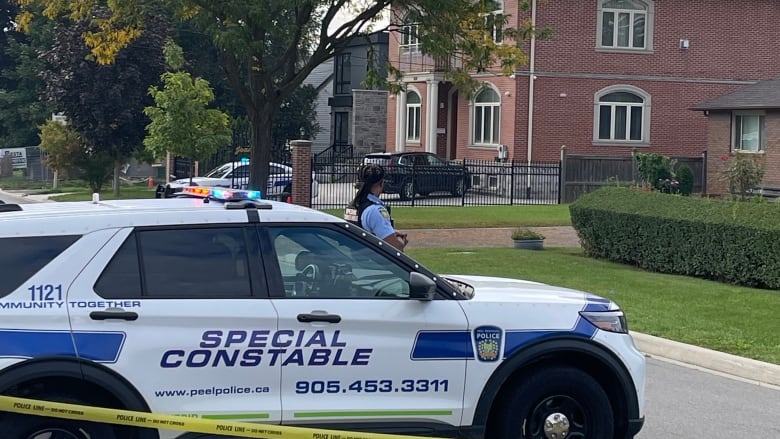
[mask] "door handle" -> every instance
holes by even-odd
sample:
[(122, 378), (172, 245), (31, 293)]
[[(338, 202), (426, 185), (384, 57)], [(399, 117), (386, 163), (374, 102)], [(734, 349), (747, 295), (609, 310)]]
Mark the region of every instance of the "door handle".
[(93, 320), (105, 320), (114, 319), (130, 321), (134, 321), (138, 319), (138, 315), (136, 312), (126, 311), (92, 311), (90, 314), (90, 318)]
[(306, 323), (316, 322), (339, 323), (341, 320), (341, 316), (336, 314), (298, 314), (297, 319), (299, 322)]

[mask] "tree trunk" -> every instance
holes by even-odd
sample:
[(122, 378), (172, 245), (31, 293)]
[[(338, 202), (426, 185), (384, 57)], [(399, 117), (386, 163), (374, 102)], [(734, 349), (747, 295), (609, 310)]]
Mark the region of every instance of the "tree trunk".
[(52, 189), (56, 190), (57, 188), (58, 190), (58, 171), (56, 170), (53, 171), (53, 176)]
[(120, 192), (120, 182), (119, 178), (121, 166), (121, 161), (116, 159), (114, 163), (113, 182), (113, 194), (115, 198), (119, 198)]
[(272, 147), (271, 122), (274, 112), (264, 107), (261, 111), (250, 113), (250, 118), (252, 138), (252, 157), (250, 161), (250, 175), (248, 189), (261, 191), (263, 198), (266, 198), (267, 186)]

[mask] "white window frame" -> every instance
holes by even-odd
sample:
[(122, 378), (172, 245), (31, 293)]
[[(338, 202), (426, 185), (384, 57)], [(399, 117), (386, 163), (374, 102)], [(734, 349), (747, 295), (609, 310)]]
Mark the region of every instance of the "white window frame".
[(399, 48), (402, 53), (405, 52), (409, 53), (414, 52), (419, 52), (419, 23), (411, 20), (411, 16), (407, 15), (404, 19), (401, 29), (401, 36)]
[[(422, 114), (421, 95), (419, 91), (410, 89), (406, 93), (405, 122), (404, 126), (405, 136), (405, 141), (408, 143), (414, 143), (419, 144), (421, 139), (421, 131)], [(419, 102), (417, 103), (409, 103), (409, 95), (413, 93), (418, 96)], [(410, 136), (410, 128), (412, 132)]]
[[(504, 4), (503, 0), (496, 0), (497, 9), (485, 14), (484, 15), (485, 27), (492, 40), (497, 44), (503, 43), (504, 17)], [(496, 18), (501, 18), (500, 26), (497, 26)], [(491, 28), (489, 21), (493, 17), (493, 25)]]
[[(646, 6), (644, 10), (612, 8), (606, 7), (603, 5), (610, 0), (599, 0), (597, 11), (597, 33), (596, 40), (597, 48), (605, 50), (640, 52), (650, 52), (653, 50), (654, 6), (654, 1), (650, 0), (633, 0)], [(629, 35), (629, 46), (618, 46), (618, 32), (619, 22), (618, 15), (621, 13), (628, 13), (630, 18)], [(645, 30), (644, 47), (633, 47), (634, 25), (634, 20), (637, 14), (644, 14), (645, 18)], [(603, 45), (604, 15), (605, 12), (614, 12), (614, 17), (613, 40), (611, 45)]]
[[(612, 145), (617, 144), (624, 145), (628, 144), (633, 145), (646, 146), (650, 144), (651, 100), (651, 96), (646, 92), (638, 87), (627, 85), (613, 85), (598, 91), (594, 96), (593, 141), (594, 145)], [(627, 107), (626, 124), (626, 131), (627, 139), (615, 139), (615, 115), (617, 106), (623, 106)], [(630, 140), (631, 114), (631, 107), (642, 107), (641, 124), (642, 122), (640, 140)], [(599, 139), (601, 106), (606, 105), (611, 106), (610, 133), (610, 139)], [(615, 92), (622, 92), (632, 94), (642, 99), (642, 103), (621, 102), (609, 103), (603, 103), (600, 101), (602, 97)]]
[[(472, 108), (470, 117), (471, 125), (470, 133), (473, 146), (484, 147), (494, 147), (501, 144), (500, 140), (501, 122), (501, 94), (492, 84), (488, 84), (475, 94), (474, 98), (471, 103)], [(492, 90), (498, 97), (498, 101), (494, 102), (476, 102), (479, 96), (488, 89)], [(486, 135), (485, 128), (486, 110), (490, 111), (491, 117), (490, 136)], [(477, 136), (477, 127), (482, 127), (483, 129), (480, 137)], [(478, 122), (477, 117), (481, 118)]]
[[(731, 150), (740, 152), (741, 153), (762, 153), (765, 151), (766, 143), (765, 127), (766, 121), (766, 115), (764, 111), (733, 111), (731, 117)], [(758, 131), (758, 143), (756, 149), (747, 149), (743, 148), (743, 142), (741, 139), (737, 139), (737, 129), (738, 117), (740, 122), (744, 127), (744, 119), (747, 118), (757, 117), (759, 122)], [(744, 131), (740, 128), (740, 132)]]

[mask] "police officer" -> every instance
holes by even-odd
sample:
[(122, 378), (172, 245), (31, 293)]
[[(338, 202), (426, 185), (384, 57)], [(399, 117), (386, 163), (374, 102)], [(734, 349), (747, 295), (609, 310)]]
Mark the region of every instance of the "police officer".
[(379, 198), (383, 190), (384, 170), (380, 165), (369, 163), (360, 167), (357, 175), (361, 185), (355, 197), (345, 211), (345, 219), (356, 224), (400, 250), (403, 250), (408, 242), (407, 235), (396, 231), (389, 210)]

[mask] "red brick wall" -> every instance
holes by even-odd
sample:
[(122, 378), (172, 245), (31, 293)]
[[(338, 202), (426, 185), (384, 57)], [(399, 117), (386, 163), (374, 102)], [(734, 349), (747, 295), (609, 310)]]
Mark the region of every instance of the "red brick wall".
[(293, 204), (295, 204), (307, 207), (311, 207), (312, 164), (311, 141), (291, 141), (292, 151), (292, 157), (293, 176), (291, 200)]
[[(635, 144), (594, 146), (594, 95), (603, 88), (614, 85), (631, 85), (641, 89), (651, 96), (649, 145), (638, 147), (643, 151), (679, 156), (698, 156), (708, 147), (707, 120), (702, 112), (689, 110), (691, 106), (737, 89), (752, 81), (772, 78), (780, 73), (780, 58), (775, 54), (780, 38), (780, 9), (776, 0), (745, 0), (737, 4), (720, 0), (655, 0), (654, 5), (653, 50), (647, 54), (597, 50), (597, 0), (553, 0), (538, 3), (537, 27), (551, 27), (554, 33), (551, 39), (537, 42), (535, 66), (534, 130), (532, 161), (559, 160), (561, 145), (567, 145), (569, 154), (628, 155)], [(528, 104), (528, 66), (524, 66), (514, 80), (504, 77), (485, 78), (501, 89), (502, 103), (501, 143), (509, 145), (511, 159), (527, 160)], [(461, 94), (458, 109), (454, 158), (494, 159), (495, 149), (470, 147), (470, 107)], [(388, 144), (395, 140), (395, 101), (389, 105)], [(399, 60), (397, 37), (390, 36), (390, 60)], [(512, 26), (531, 16), (529, 12), (513, 13)], [(690, 48), (680, 50), (679, 39), (689, 39)], [(425, 83), (419, 85), (425, 113)]]
[(768, 110), (766, 118), (765, 133), (766, 137), (765, 160), (765, 167), (764, 186), (780, 187), (780, 112), (775, 111), (769, 112)]

